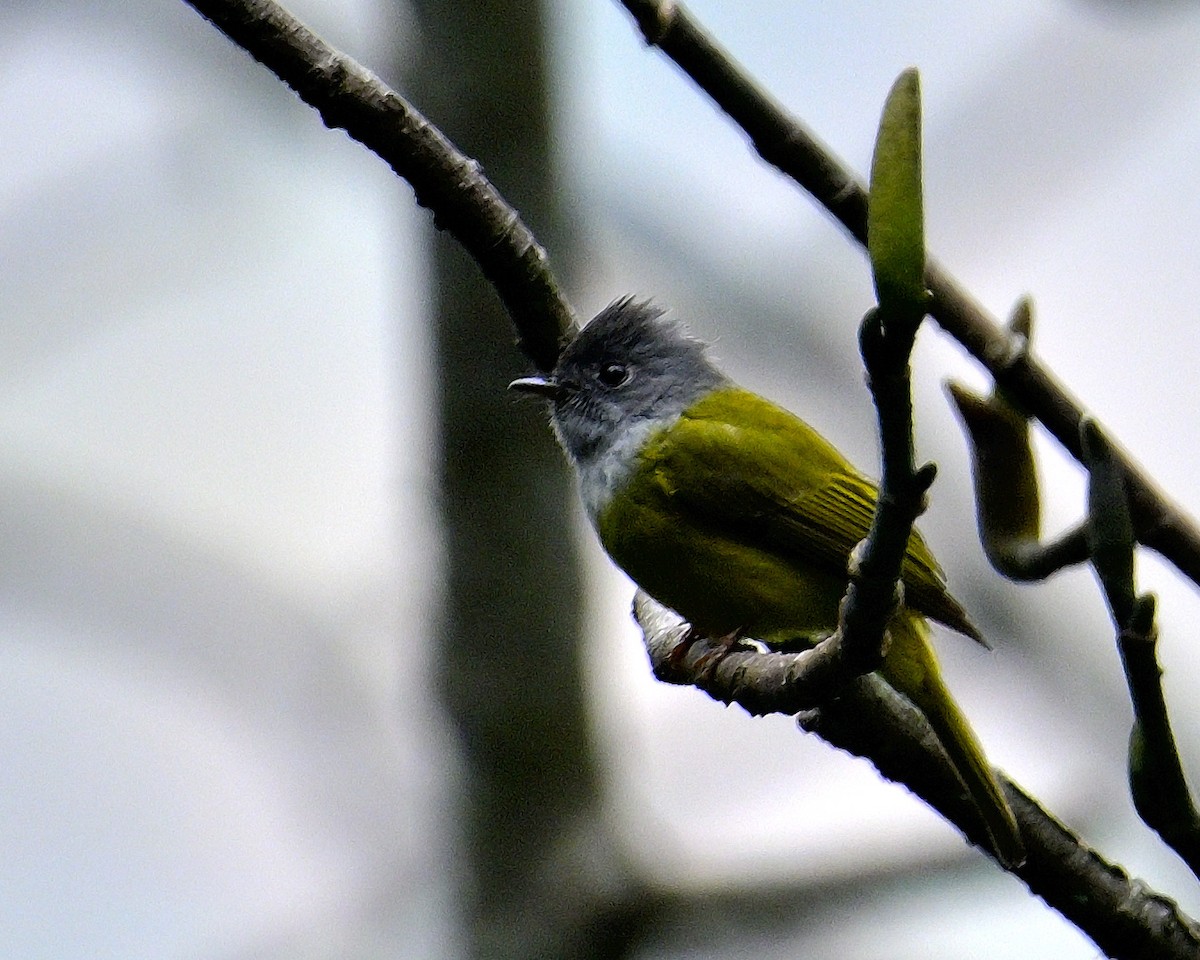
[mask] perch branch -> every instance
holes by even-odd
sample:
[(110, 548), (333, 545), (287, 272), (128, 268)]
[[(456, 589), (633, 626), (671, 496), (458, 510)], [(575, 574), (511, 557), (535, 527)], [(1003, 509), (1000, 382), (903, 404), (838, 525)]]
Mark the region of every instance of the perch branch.
[[(1020, 827), (1028, 858), (1013, 871), (1033, 892), (1087, 934), (1107, 955), (1120, 960), (1194, 960), (1200, 950), (1200, 928), (1179, 910), (1176, 904), (1101, 857), (1010, 780), (1000, 779)], [(872, 762), (883, 776), (908, 788), (955, 825), (976, 845), (988, 850), (986, 829), (917, 710), (875, 676), (867, 676), (847, 686), (840, 697), (799, 715), (800, 725), (841, 749)], [(655, 674), (674, 683), (695, 685), (722, 703), (737, 703), (755, 715), (768, 713), (795, 714), (799, 703), (787, 681), (796, 661), (807, 653), (785, 654), (735, 650), (712, 671), (702, 665), (723, 650), (719, 641), (697, 640), (682, 661), (672, 657), (689, 628), (678, 616), (640, 592), (635, 600), (635, 611)]]

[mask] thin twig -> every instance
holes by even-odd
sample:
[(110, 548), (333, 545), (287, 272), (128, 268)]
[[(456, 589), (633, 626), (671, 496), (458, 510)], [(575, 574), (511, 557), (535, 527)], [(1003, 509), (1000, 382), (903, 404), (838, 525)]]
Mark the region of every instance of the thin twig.
[[(705, 93), (747, 133), (756, 152), (793, 179), (825, 207), (862, 245), (866, 243), (866, 192), (861, 182), (829, 148), (750, 78), (743, 68), (714, 41), (683, 5), (672, 0), (620, 0), (638, 24), (648, 44), (656, 46), (681, 67)], [(1008, 334), (932, 257), (926, 266), (926, 284), (934, 296), (929, 314), (989, 370), (998, 383), (1033, 414), (1073, 457), (1080, 458), (1079, 425), (1086, 411), (1047, 368), (1027, 354), (1014, 355)], [(1134, 521), (1141, 542), (1161, 553), (1192, 581), (1200, 585), (1200, 530), (1190, 516), (1161, 491), (1155, 482), (1130, 455), (1120, 449), (1115, 453), (1127, 478)]]
[(1134, 574), (1136, 543), (1134, 539), (1123, 479), (1113, 463), (1107, 439), (1093, 422), (1084, 421), (1081, 442), (1089, 472), (1089, 537), (1093, 565), (1110, 609), (1135, 717), (1130, 736), (1128, 765), (1131, 794), (1139, 815), (1187, 864), (1194, 874), (1200, 876), (1200, 817), (1187, 784), (1168, 714), (1157, 650), (1154, 595), (1137, 595)]

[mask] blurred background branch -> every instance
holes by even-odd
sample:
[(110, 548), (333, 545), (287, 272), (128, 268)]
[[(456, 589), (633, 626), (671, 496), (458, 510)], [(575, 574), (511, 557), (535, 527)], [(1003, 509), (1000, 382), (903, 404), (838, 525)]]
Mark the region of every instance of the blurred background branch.
[[(488, 279), (453, 232), (432, 235), (431, 311), (433, 316), (440, 447), (439, 502), (447, 555), (435, 674), (461, 743), (463, 761), (460, 827), (463, 847), (462, 904), (469, 956), (487, 959), (624, 957), (652, 912), (653, 899), (640, 889), (600, 811), (599, 772), (586, 718), (582, 668), (582, 580), (575, 540), (571, 537), (573, 494), (539, 410), (516, 409), (494, 380), (499, 372), (520, 367), (510, 345), (510, 322)], [(419, 0), (413, 6), (422, 40), (419, 57), (400, 64), (415, 97), (471, 156), (480, 157), (525, 218), (564, 266), (571, 263), (575, 229), (561, 200), (552, 163), (545, 16), (541, 5), (515, 0)], [(434, 223), (446, 223), (434, 205)]]

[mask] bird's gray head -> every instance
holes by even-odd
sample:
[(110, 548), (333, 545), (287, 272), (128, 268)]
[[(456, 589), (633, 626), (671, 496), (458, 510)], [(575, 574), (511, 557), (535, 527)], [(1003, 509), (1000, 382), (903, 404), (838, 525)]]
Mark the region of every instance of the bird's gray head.
[(579, 469), (601, 460), (624, 459), (635, 454), (650, 433), (676, 419), (690, 404), (728, 381), (707, 358), (704, 344), (688, 336), (680, 323), (663, 316), (663, 311), (648, 302), (637, 302), (628, 297), (616, 301), (599, 313), (566, 347), (550, 377), (521, 378), (510, 387), (544, 396), (551, 400), (553, 424), (561, 444)]

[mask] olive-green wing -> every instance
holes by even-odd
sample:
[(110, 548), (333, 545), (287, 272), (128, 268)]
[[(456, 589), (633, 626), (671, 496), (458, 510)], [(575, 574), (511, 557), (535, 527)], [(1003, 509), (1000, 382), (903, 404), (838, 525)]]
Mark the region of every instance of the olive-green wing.
[[(725, 536), (764, 546), (792, 560), (822, 566), (837, 574), (845, 574), (850, 551), (867, 535), (873, 516), (878, 489), (810, 426), (773, 403), (740, 388), (726, 388), (698, 402), (647, 448), (660, 489), (694, 522), (720, 529)], [(908, 605), (974, 638), (982, 639), (959, 604), (948, 594), (942, 572), (921, 537), (914, 530), (902, 569)]]

